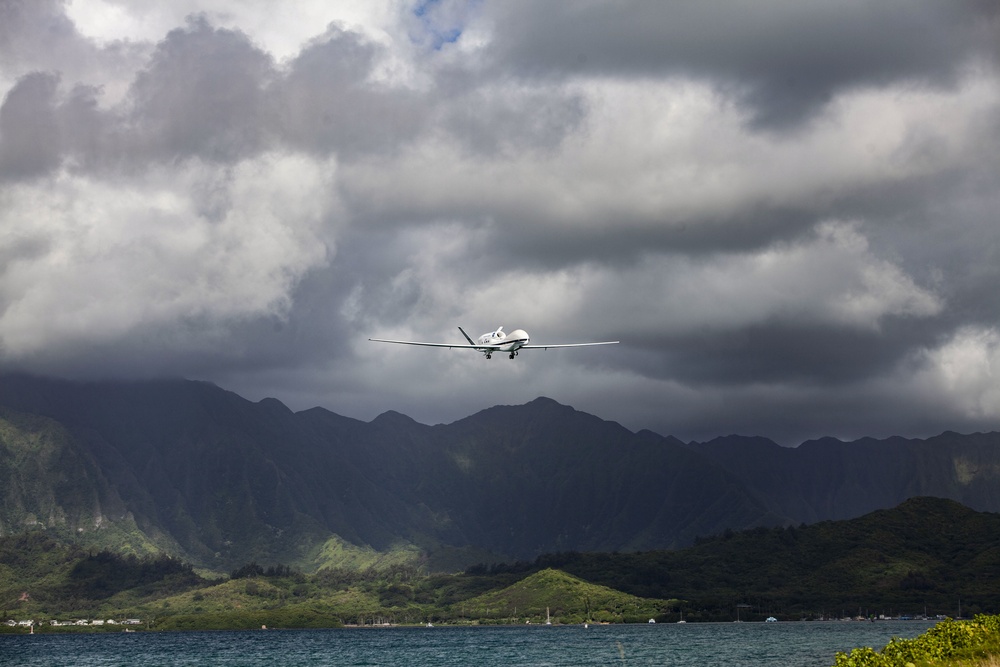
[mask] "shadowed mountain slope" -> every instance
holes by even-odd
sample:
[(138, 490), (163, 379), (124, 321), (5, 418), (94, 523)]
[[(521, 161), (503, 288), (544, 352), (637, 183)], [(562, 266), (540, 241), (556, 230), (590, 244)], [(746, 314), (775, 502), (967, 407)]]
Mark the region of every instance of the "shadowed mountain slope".
[(1000, 507), (1000, 433), (963, 435), (947, 432), (925, 440), (915, 440), (896, 437), (880, 440), (869, 438), (846, 442), (830, 438), (808, 441), (796, 448), (783, 448), (766, 439), (731, 436), (700, 444), (692, 443), (692, 448), (738, 477), (743, 485), (772, 512), (796, 522), (812, 523), (820, 520), (850, 518), (881, 508), (892, 507), (911, 497), (930, 496), (949, 498), (980, 511), (997, 511)]
[(307, 569), (318, 566), (321, 547), (331, 539), (381, 551), (416, 547), (438, 564), (526, 558), (557, 551), (626, 551), (679, 547), (720, 531), (860, 515), (916, 495), (950, 496), (979, 510), (999, 510), (1000, 440), (996, 434), (971, 436), (943, 435), (932, 441), (815, 442), (787, 450), (765, 440), (733, 437), (692, 445), (645, 431), (637, 433), (542, 397), (522, 406), (496, 406), (448, 425), (425, 426), (392, 411), (366, 423), (319, 408), (294, 413), (273, 398), (254, 403), (208, 383), (185, 381), (78, 383), (8, 375), (0, 379), (0, 528), (5, 534), (33, 526), (134, 552), (162, 549), (201, 565), (225, 571), (249, 561), (289, 563)]

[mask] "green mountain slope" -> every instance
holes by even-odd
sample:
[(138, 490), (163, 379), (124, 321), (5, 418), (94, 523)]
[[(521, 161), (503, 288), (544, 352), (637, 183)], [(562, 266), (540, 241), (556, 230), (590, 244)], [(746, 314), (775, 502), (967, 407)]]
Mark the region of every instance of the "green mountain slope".
[(42, 416), (27, 414), (0, 407), (0, 535), (35, 527), (45, 528), (54, 534), (86, 544), (111, 547), (122, 553), (147, 554), (178, 547), (170, 539), (162, 539), (156, 542), (138, 528), (126, 504), (110, 482), (97, 460), (58, 422)]

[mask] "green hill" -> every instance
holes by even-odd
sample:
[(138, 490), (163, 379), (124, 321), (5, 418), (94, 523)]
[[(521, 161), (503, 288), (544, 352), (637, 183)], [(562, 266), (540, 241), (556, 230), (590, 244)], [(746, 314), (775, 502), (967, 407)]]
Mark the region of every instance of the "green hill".
[(511, 622), (545, 622), (550, 615), (553, 623), (612, 622), (644, 622), (663, 613), (672, 602), (642, 598), (591, 583), (555, 569), (544, 569), (502, 589), (490, 592), (453, 605), (453, 611), (462, 617)]

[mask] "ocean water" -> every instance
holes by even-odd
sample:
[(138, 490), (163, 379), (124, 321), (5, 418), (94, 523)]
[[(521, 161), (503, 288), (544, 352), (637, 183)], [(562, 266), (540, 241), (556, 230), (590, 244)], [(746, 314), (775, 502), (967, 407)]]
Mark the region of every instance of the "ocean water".
[(315, 630), (270, 630), (231, 632), (0, 635), (0, 667), (150, 667), (182, 665), (246, 667), (353, 666), (378, 667), (404, 665), (410, 667), (608, 666), (791, 667), (832, 666), (835, 653), (859, 646), (883, 647), (891, 637), (916, 637), (934, 624), (928, 621), (881, 621), (877, 622), (809, 622), (627, 625), (589, 626), (383, 628)]

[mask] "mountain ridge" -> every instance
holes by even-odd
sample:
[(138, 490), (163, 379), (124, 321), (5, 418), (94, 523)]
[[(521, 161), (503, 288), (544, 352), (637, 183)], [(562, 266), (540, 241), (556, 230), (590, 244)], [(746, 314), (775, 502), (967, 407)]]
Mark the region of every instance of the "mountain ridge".
[[(390, 409), (367, 423), (319, 407), (295, 412), (274, 398), (253, 402), (206, 382), (175, 380), (135, 382), (72, 382), (17, 375), (0, 376), (0, 482), (6, 490), (0, 509), (0, 532), (9, 533), (35, 526), (99, 544), (117, 528), (112, 546), (139, 553), (160, 549), (206, 568), (227, 571), (250, 561), (289, 563), (308, 570), (331, 563), (320, 558), (331, 539), (382, 552), (409, 546), (431, 568), (472, 562), (523, 559), (557, 551), (633, 551), (686, 546), (703, 536), (762, 526), (791, 525), (861, 515), (919, 495), (948, 497), (980, 511), (1000, 511), (1000, 434), (941, 434), (933, 439), (810, 443), (786, 449), (765, 438), (725, 436), (702, 444), (627, 428), (542, 396), (521, 406), (494, 406), (448, 424), (425, 425)], [(66, 459), (29, 463), (16, 451), (35, 435), (25, 427), (33, 418), (59, 434)], [(28, 519), (22, 507), (43, 501), (48, 510)], [(96, 511), (93, 499), (103, 493), (114, 512)], [(84, 491), (75, 496), (59, 485), (64, 477)]]

